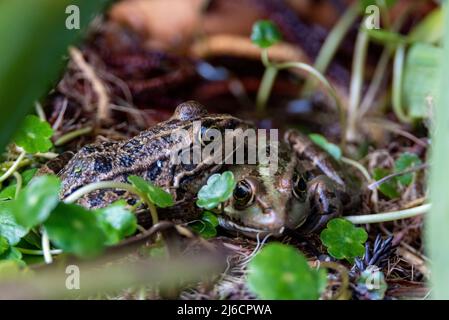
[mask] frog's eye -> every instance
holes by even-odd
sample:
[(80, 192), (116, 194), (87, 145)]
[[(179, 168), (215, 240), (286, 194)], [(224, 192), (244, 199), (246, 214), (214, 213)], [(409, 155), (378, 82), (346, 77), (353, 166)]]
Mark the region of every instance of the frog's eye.
[(209, 144), (215, 140), (216, 136), (220, 135), (220, 132), (216, 126), (207, 127), (203, 126), (202, 125), (200, 129), (198, 132), (198, 141), (202, 144), (200, 145), (205, 146)]
[(293, 177), (293, 187), (292, 191), (294, 196), (299, 199), (304, 199), (307, 191), (307, 183), (305, 179), (302, 175), (295, 174)]
[(234, 200), (234, 204), (237, 209), (243, 209), (248, 206), (251, 205), (254, 200), (254, 192), (250, 184), (245, 180), (242, 180), (237, 183), (233, 193)]

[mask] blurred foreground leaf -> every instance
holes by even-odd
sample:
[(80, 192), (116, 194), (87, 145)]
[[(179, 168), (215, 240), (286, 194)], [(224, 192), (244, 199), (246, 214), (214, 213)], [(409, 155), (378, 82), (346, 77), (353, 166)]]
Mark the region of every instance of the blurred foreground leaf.
[(28, 111), (33, 107), (35, 101), (44, 95), (46, 91), (50, 89), (51, 82), (54, 81), (63, 63), (62, 57), (66, 51), (67, 46), (75, 40), (79, 34), (79, 30), (70, 30), (66, 28), (66, 20), (69, 16), (66, 12), (66, 7), (70, 5), (77, 5), (80, 10), (80, 27), (86, 26), (89, 20), (105, 6), (108, 0), (43, 0), (23, 1), (5, 0), (0, 2), (0, 50), (1, 54), (0, 65), (0, 125), (1, 129), (0, 140), (0, 149), (4, 148)]
[(322, 269), (318, 270), (313, 269), (309, 266), (305, 257), (294, 247), (278, 243), (271, 243), (264, 247), (249, 264), (249, 269), (248, 284), (251, 290), (255, 293), (262, 299), (278, 299), (301, 300), (315, 300), (319, 298), (326, 285), (326, 271)]

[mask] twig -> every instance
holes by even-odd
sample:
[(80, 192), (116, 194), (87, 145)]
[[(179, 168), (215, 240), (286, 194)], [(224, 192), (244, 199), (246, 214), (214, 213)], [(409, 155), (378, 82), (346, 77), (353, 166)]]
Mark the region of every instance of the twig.
[(101, 79), (97, 75), (92, 67), (87, 63), (82, 54), (78, 49), (74, 47), (70, 47), (69, 50), (71, 56), (73, 60), (81, 71), (86, 79), (91, 82), (93, 89), (97, 96), (98, 102), (97, 116), (97, 120), (104, 121), (109, 119), (109, 99), (106, 88)]

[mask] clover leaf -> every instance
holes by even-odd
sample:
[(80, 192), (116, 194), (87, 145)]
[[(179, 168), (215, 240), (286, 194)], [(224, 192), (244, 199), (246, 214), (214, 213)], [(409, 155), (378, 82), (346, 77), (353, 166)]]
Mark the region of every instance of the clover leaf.
[(9, 247), (9, 245), (8, 241), (5, 237), (1, 236), (0, 237), (0, 255), (1, 255), (6, 252)]
[(190, 225), (190, 227), (204, 238), (207, 239), (215, 237), (217, 235), (217, 231), (216, 228), (219, 224), (218, 219), (214, 214), (208, 211), (203, 212), (203, 213), (200, 221), (196, 221)]
[(323, 136), (319, 134), (310, 134), (309, 137), (314, 143), (324, 150), (329, 154), (336, 160), (340, 160), (342, 156), (342, 152), (339, 146), (336, 145), (330, 142)]
[(282, 37), (280, 32), (276, 25), (272, 22), (268, 20), (259, 20), (253, 25), (251, 37), (252, 42), (261, 48), (268, 48), (280, 41), (281, 41)]
[(81, 257), (86, 257), (93, 256), (101, 252), (107, 239), (103, 229), (98, 224), (96, 215), (92, 212), (80, 206), (72, 204), (59, 203), (45, 223), (44, 226), (48, 234), (51, 241), (58, 247), (62, 249), (66, 252), (74, 254)]
[(352, 263), (355, 257), (363, 256), (365, 251), (364, 244), (368, 237), (366, 231), (362, 228), (355, 227), (350, 221), (340, 218), (330, 220), (326, 228), (321, 233), (320, 237), (322, 242), (327, 248), (328, 253), (333, 257), (337, 259), (346, 259)]
[(236, 184), (233, 173), (229, 171), (227, 171), (221, 174), (214, 174), (208, 178), (207, 184), (200, 189), (198, 193), (198, 199), (196, 203), (198, 207), (203, 208), (209, 210), (217, 207), (221, 203), (227, 200), (231, 197)]
[[(422, 163), (419, 157), (415, 154), (407, 152), (404, 153), (403, 152), (395, 162), (395, 172), (398, 173), (421, 164)], [(413, 180), (413, 173), (408, 173), (397, 177), (397, 181), (403, 186), (407, 186), (411, 184)]]
[(0, 202), (0, 236), (6, 238), (11, 246), (17, 244), (23, 236), (24, 237), (28, 232), (28, 228), (25, 228), (19, 224), (17, 222), (9, 207), (9, 202)]
[(60, 181), (56, 176), (40, 176), (31, 181), (29, 185), (23, 190), (15, 200), (9, 202), (9, 206), (16, 219), (17, 222), (23, 226), (29, 228), (33, 227), (42, 223), (47, 219), (54, 208), (55, 208), (59, 201)]
[(28, 115), (25, 119), (15, 136), (14, 141), (17, 145), (23, 148), (26, 152), (31, 153), (46, 152), (52, 147), (52, 143), (50, 139), (53, 135), (53, 131), (51, 127), (47, 122), (42, 120), (38, 117), (34, 115)]
[(140, 192), (147, 196), (150, 201), (160, 208), (164, 208), (168, 207), (173, 206), (174, 202), (172, 195), (161, 188), (156, 186), (150, 182), (145, 180), (138, 176), (133, 175), (128, 177), (128, 181)]
[(137, 221), (136, 216), (125, 208), (125, 204), (120, 201), (102, 209), (96, 210), (96, 214), (99, 221), (100, 225), (104, 230), (105, 234), (107, 238), (106, 243), (107, 245), (111, 245), (115, 244), (119, 242), (127, 236), (131, 235), (136, 232), (137, 226)]
[(319, 298), (326, 285), (327, 273), (324, 269), (316, 270), (310, 267), (305, 257), (295, 248), (291, 246), (278, 243), (272, 243), (265, 246), (251, 261), (248, 266), (248, 271), (249, 275), (247, 280), (249, 288), (261, 299), (282, 299), (315, 300)]

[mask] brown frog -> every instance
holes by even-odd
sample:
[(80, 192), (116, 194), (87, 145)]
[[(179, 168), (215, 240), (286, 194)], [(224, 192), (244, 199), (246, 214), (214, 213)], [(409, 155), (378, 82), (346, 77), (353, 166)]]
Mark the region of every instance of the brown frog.
[[(197, 192), (211, 174), (215, 172), (229, 170), (233, 172), (237, 183), (231, 199), (225, 203), (223, 212), (219, 216), (220, 225), (224, 228), (253, 237), (259, 234), (281, 235), (287, 229), (297, 229), (305, 233), (319, 230), (330, 218), (338, 216), (347, 208), (356, 204), (358, 198), (349, 186), (327, 154), (317, 149), (308, 138), (295, 131), (288, 131), (279, 147), (279, 162), (277, 173), (269, 174), (267, 168), (260, 164), (234, 164), (228, 165), (211, 163), (204, 159), (196, 164), (174, 164), (169, 158), (181, 140), (177, 139), (176, 131), (186, 130), (192, 139), (202, 139), (209, 128), (213, 128), (223, 132), (227, 129), (240, 129), (245, 130), (252, 127), (248, 122), (228, 115), (208, 114), (202, 106), (192, 100), (178, 106), (172, 118), (153, 127), (126, 141), (95, 144), (83, 147), (58, 174), (62, 181), (61, 198), (65, 198), (83, 186), (93, 182), (104, 181), (111, 181), (127, 182), (128, 175), (138, 175), (171, 193), (176, 201), (175, 207), (169, 210), (167, 217), (177, 216), (187, 220), (195, 218), (199, 212), (194, 205)], [(137, 200), (122, 190), (109, 189), (94, 191), (80, 199), (78, 203), (89, 208), (98, 208), (103, 207), (120, 198), (126, 198), (131, 205)], [(193, 123), (197, 120), (201, 122), (200, 129), (195, 132)]]

